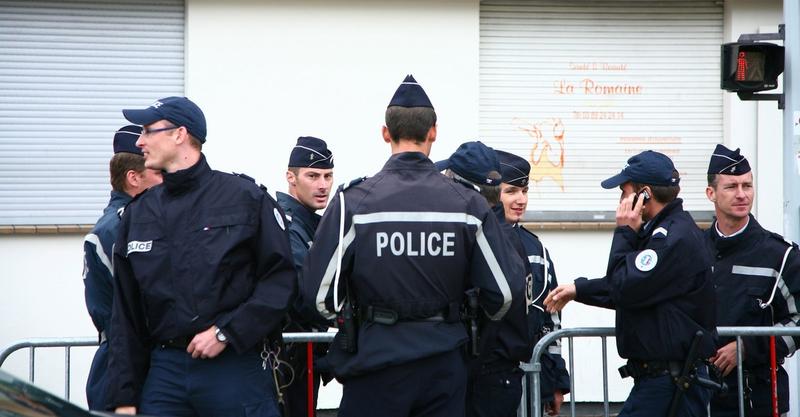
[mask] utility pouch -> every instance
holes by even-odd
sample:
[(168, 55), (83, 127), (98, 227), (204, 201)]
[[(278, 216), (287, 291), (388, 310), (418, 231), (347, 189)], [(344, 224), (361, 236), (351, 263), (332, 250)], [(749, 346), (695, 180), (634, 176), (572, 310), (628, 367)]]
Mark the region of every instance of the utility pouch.
[(478, 321), (479, 313), (478, 293), (477, 289), (471, 289), (464, 292), (466, 299), (463, 317), (466, 326), (468, 330), (469, 340), (468, 354), (471, 356), (476, 357), (480, 356), (480, 334)]
[(337, 342), (342, 350), (348, 353), (356, 353), (357, 351), (358, 325), (352, 305), (349, 300), (344, 303), (342, 308), (337, 314), (336, 319), (340, 337), (337, 337)]

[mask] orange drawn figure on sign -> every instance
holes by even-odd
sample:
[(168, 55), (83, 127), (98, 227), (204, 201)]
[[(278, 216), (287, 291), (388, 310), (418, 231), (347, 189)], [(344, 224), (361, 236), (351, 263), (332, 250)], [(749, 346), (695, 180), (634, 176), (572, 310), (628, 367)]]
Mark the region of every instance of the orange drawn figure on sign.
[(520, 130), (524, 132), (533, 139), (533, 144), (531, 149), (529, 161), (531, 165), (530, 179), (537, 183), (549, 178), (556, 182), (564, 192), (563, 172), (565, 159), (565, 149), (564, 145), (565, 133), (565, 128), (560, 118), (551, 118), (535, 123), (515, 118), (512, 123)]

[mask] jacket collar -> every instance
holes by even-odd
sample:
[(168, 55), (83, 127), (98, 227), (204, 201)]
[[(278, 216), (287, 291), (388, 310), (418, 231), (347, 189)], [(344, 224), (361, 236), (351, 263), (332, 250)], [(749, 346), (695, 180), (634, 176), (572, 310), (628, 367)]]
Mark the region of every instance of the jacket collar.
[(724, 251), (734, 247), (738, 247), (741, 245), (750, 245), (757, 242), (757, 240), (752, 238), (763, 229), (752, 214), (750, 215), (748, 224), (742, 232), (730, 237), (722, 237), (716, 230), (717, 219), (715, 218), (711, 226), (708, 231), (708, 233), (717, 250)]
[(132, 200), (132, 197), (126, 193), (113, 190), (111, 190), (109, 205), (115, 207), (120, 207), (125, 205)]
[(211, 173), (211, 169), (207, 163), (205, 156), (201, 153), (199, 161), (194, 165), (188, 168), (171, 173), (163, 172), (163, 183), (167, 192), (171, 194), (179, 194), (196, 187), (205, 177)]
[(304, 224), (310, 225), (315, 230), (320, 220), (321, 216), (310, 210), (291, 195), (281, 192), (276, 192), (277, 201), (288, 217), (290, 222), (298, 221)]
[(385, 164), (383, 170), (401, 169), (436, 170), (432, 161), (421, 152), (403, 152), (392, 155)]
[(681, 198), (676, 198), (666, 205), (654, 218), (649, 221), (640, 229), (639, 237), (652, 235), (652, 231), (668, 217), (676, 212), (683, 211)]

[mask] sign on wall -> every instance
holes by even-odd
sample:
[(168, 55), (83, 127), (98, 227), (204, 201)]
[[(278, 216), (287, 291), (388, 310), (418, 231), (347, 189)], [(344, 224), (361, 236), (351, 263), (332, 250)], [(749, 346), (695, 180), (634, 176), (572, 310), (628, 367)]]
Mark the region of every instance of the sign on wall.
[(529, 211), (529, 220), (612, 220), (619, 194), (618, 190), (603, 190), (598, 182), (620, 171), (628, 157), (648, 148), (670, 155), (681, 174), (681, 196), (691, 211), (708, 211), (712, 209), (704, 194), (708, 158), (716, 143), (722, 142), (722, 94), (719, 88), (719, 48), (722, 41), (722, 7), (711, 1), (643, 1), (639, 0), (591, 1), (580, 0), (558, 1), (541, 0), (521, 2), (481, 1), (480, 92), (480, 136), (488, 145), (526, 157), (532, 164)]

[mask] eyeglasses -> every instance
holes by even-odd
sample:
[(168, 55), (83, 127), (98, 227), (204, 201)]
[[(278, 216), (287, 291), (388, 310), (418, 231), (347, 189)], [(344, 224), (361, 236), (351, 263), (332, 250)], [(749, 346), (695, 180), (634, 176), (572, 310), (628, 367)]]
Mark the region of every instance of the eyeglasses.
[(171, 130), (179, 128), (179, 126), (172, 126), (170, 127), (151, 129), (143, 128), (142, 131), (141, 135), (144, 136), (152, 135), (152, 134), (160, 132), (165, 131)]

